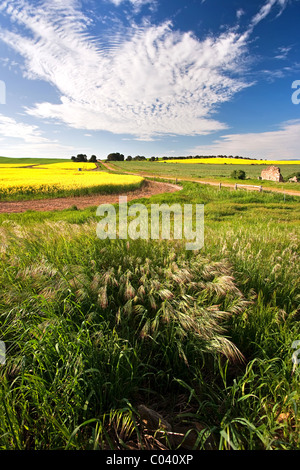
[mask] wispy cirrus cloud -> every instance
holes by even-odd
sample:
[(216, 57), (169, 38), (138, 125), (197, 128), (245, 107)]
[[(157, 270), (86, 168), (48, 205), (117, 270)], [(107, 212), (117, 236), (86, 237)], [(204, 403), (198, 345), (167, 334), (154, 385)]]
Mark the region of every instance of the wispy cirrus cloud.
[(149, 5), (156, 6), (157, 2), (157, 0), (107, 0), (117, 6), (121, 5), (123, 3), (128, 3), (132, 5), (135, 9), (138, 9), (144, 5)]
[[(124, 28), (115, 33), (110, 33), (106, 30), (100, 31), (98, 37), (92, 37), (88, 32), (93, 20), (83, 14), (78, 0), (58, 0), (38, 2), (34, 5), (26, 0), (12, 0), (1, 4), (0, 10), (14, 22), (14, 30), (1, 30), (0, 39), (17, 51), (24, 58), (25, 74), (27, 78), (44, 80), (55, 87), (59, 95), (59, 103), (44, 102), (35, 104), (25, 110), (29, 115), (40, 118), (59, 120), (76, 129), (103, 130), (118, 134), (130, 134), (139, 139), (148, 140), (157, 136), (169, 134), (192, 135), (204, 135), (227, 128), (225, 124), (213, 118), (220, 104), (232, 99), (234, 95), (250, 85), (239, 73), (243, 69), (250, 30), (243, 34), (234, 31), (230, 31), (200, 40), (190, 32), (174, 31), (171, 21), (157, 25), (146, 24), (140, 28), (134, 25), (129, 29)], [(275, 4), (283, 8), (288, 0), (268, 0), (253, 19), (250, 29), (268, 15)], [(132, 6), (137, 7), (155, 2), (149, 0), (129, 0)], [(117, 6), (124, 0), (109, 0)]]
[[(155, 26), (134, 27), (113, 38), (104, 46), (100, 35), (97, 39), (88, 35), (89, 20), (77, 8), (77, 2), (69, 0), (65, 11), (62, 2), (57, 0), (48, 7), (49, 2), (42, 3), (38, 8), (33, 9), (26, 0), (12, 1), (1, 9), (20, 26), (20, 31), (1, 31), (0, 38), (22, 55), (25, 61), (26, 76), (32, 79), (42, 79), (54, 85), (60, 94), (60, 104), (46, 102), (38, 103), (26, 111), (34, 117), (59, 119), (75, 129), (106, 130), (115, 133), (127, 133), (142, 138), (163, 134), (180, 134), (184, 135), (205, 134), (227, 127), (211, 117), (218, 105), (231, 99), (233, 95), (248, 85), (236, 73), (241, 66), (246, 47), (243, 37), (233, 32), (229, 32), (200, 41), (193, 34), (174, 31), (170, 22)], [(27, 33), (21, 31), (25, 26)]]
[(277, 52), (275, 56), (276, 59), (283, 60), (287, 59), (288, 55), (292, 48), (292, 46), (282, 46), (277, 49)]
[(279, 7), (279, 11), (277, 15), (278, 16), (280, 16), (286, 7), (290, 0), (267, 0), (265, 4), (261, 7), (257, 13), (252, 19), (249, 28), (251, 31), (254, 27), (268, 16), (274, 7)]

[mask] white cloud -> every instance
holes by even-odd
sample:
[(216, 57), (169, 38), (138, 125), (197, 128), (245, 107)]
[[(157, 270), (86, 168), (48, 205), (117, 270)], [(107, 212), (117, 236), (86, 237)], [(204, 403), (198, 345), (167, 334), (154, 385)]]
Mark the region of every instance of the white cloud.
[(245, 13), (245, 11), (241, 8), (237, 10), (236, 15), (237, 19), (240, 19)]
[(261, 7), (257, 14), (253, 17), (251, 22), (250, 25), (250, 30), (269, 15), (274, 6), (279, 6), (280, 10), (277, 16), (280, 16), (289, 2), (289, 0), (267, 0), (265, 4)]
[(155, 0), (108, 0), (112, 3), (117, 6), (118, 6), (122, 3), (129, 2), (133, 5), (133, 7), (138, 9), (142, 6), (148, 4), (154, 5), (158, 2)]
[(1, 7), (20, 27), (14, 31), (1, 30), (0, 38), (24, 57), (27, 77), (47, 81), (56, 87), (61, 97), (61, 104), (39, 103), (27, 110), (28, 114), (40, 118), (58, 119), (77, 129), (110, 131), (117, 134), (128, 133), (144, 140), (162, 134), (177, 134), (188, 135), (205, 134), (226, 128), (225, 124), (219, 122), (212, 117), (220, 104), (229, 100), (238, 92), (248, 85), (238, 76), (237, 71), (241, 70), (246, 47), (245, 36), (232, 32), (228, 32), (200, 41), (193, 34), (173, 31), (171, 23), (165, 23), (158, 26), (147, 25), (141, 28), (134, 27), (129, 31), (121, 31), (113, 37), (107, 37), (107, 31), (100, 33), (99, 38), (91, 38), (88, 33), (89, 20), (77, 9), (75, 1), (64, 2), (57, 0), (51, 3), (46, 2), (34, 10), (26, 0), (17, 0)]
[(75, 153), (78, 151), (71, 146), (60, 144), (57, 142), (53, 142), (45, 144), (39, 143), (22, 143), (18, 144), (12, 143), (8, 141), (4, 144), (1, 140), (1, 155), (12, 158), (65, 158), (69, 159), (71, 155), (77, 154)]
[[(17, 51), (24, 58), (26, 78), (43, 80), (51, 84), (57, 89), (60, 96), (60, 104), (47, 102), (37, 103), (26, 109), (27, 113), (35, 118), (52, 119), (66, 123), (72, 128), (88, 130), (103, 130), (118, 134), (130, 134), (141, 140), (150, 140), (161, 135), (203, 135), (228, 128), (225, 124), (213, 118), (218, 106), (232, 99), (234, 95), (251, 84), (244, 81), (238, 72), (243, 71), (243, 64), (246, 58), (247, 42), (253, 28), (268, 15), (274, 6), (279, 6), (281, 13), (289, 0), (268, 0), (253, 18), (247, 31), (243, 34), (233, 31), (228, 31), (215, 37), (209, 37), (201, 41), (190, 32), (173, 31), (170, 21), (157, 26), (147, 24), (139, 28), (133, 25), (130, 30), (121, 29), (109, 34), (107, 30), (99, 32), (99, 37), (91, 37), (88, 30), (92, 20), (84, 15), (77, 0), (61, 0), (45, 1), (34, 7), (26, 0), (3, 1), (0, 10), (14, 21), (14, 29), (0, 31), (0, 39)], [(153, 4), (152, 0), (129, 0), (135, 9), (146, 3)], [(126, 0), (109, 0), (117, 5)], [(238, 15), (243, 15), (240, 8)]]
[(282, 46), (277, 49), (277, 55), (275, 57), (276, 59), (285, 60), (287, 57), (292, 48), (292, 46)]
[(73, 147), (60, 144), (58, 141), (49, 139), (43, 136), (43, 134), (39, 127), (34, 125), (30, 125), (23, 122), (17, 121), (13, 118), (0, 114), (0, 132), (1, 154), (10, 157), (46, 157), (50, 158), (54, 156), (67, 158), (73, 151)]
[(0, 114), (0, 138), (5, 137), (21, 139), (27, 143), (45, 143), (50, 142), (47, 138), (43, 137), (41, 132), (38, 126), (31, 125), (20, 122), (18, 122), (14, 119)]
[(295, 120), (280, 124), (276, 130), (257, 133), (233, 134), (224, 135), (220, 139), (216, 140), (210, 145), (199, 146), (188, 151), (190, 155), (238, 155), (246, 157), (274, 159), (300, 159), (300, 120)]

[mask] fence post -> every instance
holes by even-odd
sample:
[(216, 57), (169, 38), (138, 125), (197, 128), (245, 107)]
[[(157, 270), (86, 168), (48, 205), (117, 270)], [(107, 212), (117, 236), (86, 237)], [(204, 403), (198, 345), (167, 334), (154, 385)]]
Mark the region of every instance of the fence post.
[(237, 190), (237, 182), (235, 185), (235, 190)]
[(262, 192), (262, 186), (259, 186), (259, 191)]
[(220, 181), (219, 186), (220, 191), (221, 189), (221, 187), (222, 185)]

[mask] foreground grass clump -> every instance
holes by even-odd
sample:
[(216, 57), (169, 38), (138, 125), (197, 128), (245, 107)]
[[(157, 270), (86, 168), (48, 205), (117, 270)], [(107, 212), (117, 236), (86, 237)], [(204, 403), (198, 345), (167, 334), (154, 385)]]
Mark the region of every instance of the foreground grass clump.
[[(287, 198), (284, 205), (279, 195), (222, 191), (187, 183), (179, 193), (156, 196), (143, 202), (149, 205), (153, 202), (205, 202), (205, 247), (197, 253), (185, 251), (184, 243), (152, 241), (104, 241), (96, 239), (96, 216), (90, 211), (65, 211), (46, 215), (32, 213), (11, 216), (1, 223), (0, 315), (1, 339), (7, 344), (7, 364), (1, 367), (0, 434), (0, 449), (36, 449), (173, 448), (256, 449), (299, 449), (299, 367), (292, 362), (292, 342), (300, 338), (299, 320), (300, 276), (299, 205), (296, 199)], [(142, 420), (140, 404), (155, 410), (172, 426), (154, 430)], [(173, 430), (182, 440), (174, 441)]]
[[(2, 281), (7, 287), (5, 296), (1, 296), (2, 314), (2, 337), (8, 346), (9, 358), (4, 375), (4, 398), (7, 402), (2, 424), (10, 428), (9, 414), (14, 421), (22, 416), (22, 426), (18, 428), (18, 436), (12, 435), (14, 425), (8, 434), (7, 443), (24, 448), (34, 439), (34, 447), (43, 447), (52, 440), (52, 435), (67, 426), (68, 434), (88, 416), (98, 417), (113, 406), (121, 405), (124, 399), (134, 400), (139, 389), (155, 389), (161, 392), (172, 383), (173, 375), (187, 381), (192, 370), (197, 370), (207, 357), (221, 354), (233, 361), (241, 361), (242, 355), (226, 335), (225, 323), (227, 318), (244, 310), (247, 303), (234, 283), (228, 263), (212, 263), (200, 256), (190, 258), (182, 248), (170, 248), (166, 245), (148, 244), (135, 244), (131, 247), (124, 243), (107, 244), (93, 241), (92, 234), (85, 234), (85, 243), (93, 252), (87, 263), (79, 260), (77, 251), (84, 242), (82, 236), (72, 241), (67, 254), (62, 257), (68, 238), (79, 236), (67, 230), (59, 237), (55, 236), (57, 228), (52, 227), (51, 240), (55, 239), (55, 251), (47, 243), (41, 252), (41, 232), (32, 237), (30, 231), (18, 234), (14, 230), (2, 259), (4, 266)], [(13, 377), (14, 386), (7, 385)], [(30, 434), (34, 422), (34, 437)], [(28, 253), (20, 260), (21, 252)], [(61, 434), (62, 443), (67, 443)]]

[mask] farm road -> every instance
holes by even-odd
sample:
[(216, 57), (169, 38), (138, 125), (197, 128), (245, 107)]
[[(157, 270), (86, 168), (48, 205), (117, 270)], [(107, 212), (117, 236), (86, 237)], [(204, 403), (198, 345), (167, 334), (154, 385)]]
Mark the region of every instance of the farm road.
[(127, 196), (129, 202), (134, 199), (149, 198), (156, 194), (170, 192), (174, 192), (182, 189), (180, 186), (168, 183), (145, 180), (143, 186), (139, 189), (122, 193), (91, 195), (75, 197), (45, 199), (39, 200), (14, 201), (8, 202), (0, 202), (0, 213), (15, 213), (26, 212), (27, 210), (40, 211), (50, 211), (67, 209), (74, 205), (79, 209), (81, 209), (92, 206), (97, 206), (101, 204), (112, 203), (110, 204), (118, 203), (119, 199), (119, 196)]

